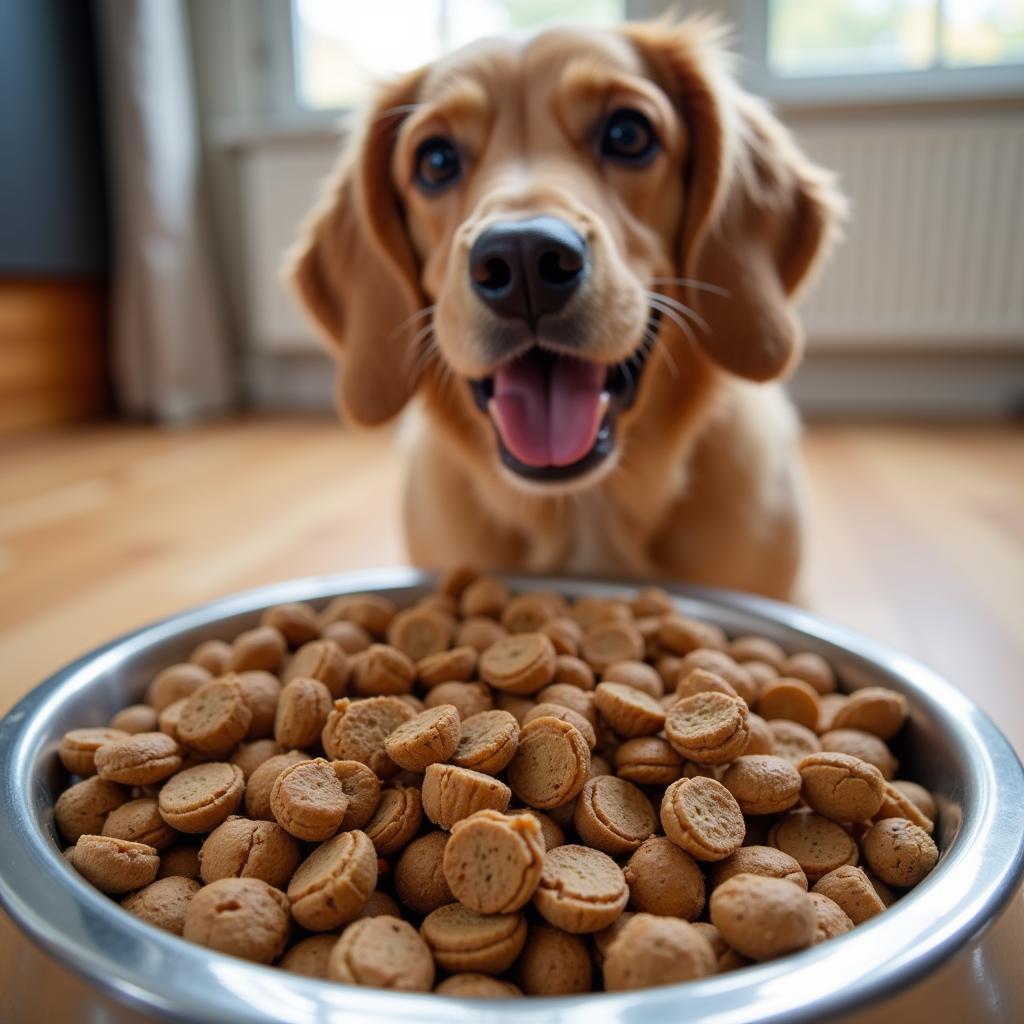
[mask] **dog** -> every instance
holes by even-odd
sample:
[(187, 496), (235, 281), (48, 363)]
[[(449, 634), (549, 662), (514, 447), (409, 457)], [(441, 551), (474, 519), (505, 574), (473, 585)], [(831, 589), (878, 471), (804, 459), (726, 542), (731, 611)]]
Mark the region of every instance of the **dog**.
[(363, 426), (388, 422), (417, 394), (423, 412), (415, 427), (404, 513), (409, 551), (414, 563), (438, 569), (466, 563), (492, 569), (666, 577), (791, 599), (799, 581), (802, 523), (798, 421), (778, 383), (797, 364), (803, 342), (792, 302), (836, 236), (844, 205), (830, 174), (811, 163), (764, 104), (737, 86), (718, 23), (694, 17), (679, 23), (635, 23), (608, 30), (551, 29), (525, 40), (482, 40), (381, 88), (291, 255), (290, 275), (302, 302), (338, 357), (337, 397), (345, 416)]

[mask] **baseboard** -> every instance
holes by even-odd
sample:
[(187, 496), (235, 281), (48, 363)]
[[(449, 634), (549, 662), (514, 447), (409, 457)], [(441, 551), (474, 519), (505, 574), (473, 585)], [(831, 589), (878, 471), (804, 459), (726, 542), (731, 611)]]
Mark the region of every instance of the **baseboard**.
[[(1024, 414), (1024, 354), (991, 352), (978, 354), (811, 351), (787, 387), (805, 416), (821, 417), (922, 419), (940, 417), (967, 418), (1002, 418)], [(333, 362), (323, 353), (250, 356), (245, 363), (249, 399), (254, 408), (270, 411), (319, 411), (333, 408)]]

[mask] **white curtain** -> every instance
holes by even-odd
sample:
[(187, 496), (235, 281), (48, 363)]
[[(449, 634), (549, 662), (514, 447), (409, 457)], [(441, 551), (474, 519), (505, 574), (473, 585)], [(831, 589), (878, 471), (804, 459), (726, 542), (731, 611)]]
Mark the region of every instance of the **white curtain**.
[(221, 413), (234, 403), (234, 380), (223, 298), (210, 245), (209, 221), (202, 208), (201, 158), (185, 0), (99, 0), (96, 8), (103, 69), (113, 235), (113, 287), (112, 348), (115, 389), (120, 407), (125, 414), (180, 425)]

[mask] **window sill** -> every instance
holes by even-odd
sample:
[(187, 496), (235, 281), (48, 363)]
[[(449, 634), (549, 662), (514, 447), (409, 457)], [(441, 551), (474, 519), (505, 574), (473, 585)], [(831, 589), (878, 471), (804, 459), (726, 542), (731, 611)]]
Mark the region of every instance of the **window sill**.
[(289, 147), (339, 142), (346, 135), (351, 111), (332, 111), (324, 113), (306, 113), (282, 114), (248, 118), (226, 117), (213, 119), (208, 126), (209, 141), (214, 148), (232, 152), (243, 152), (254, 148)]

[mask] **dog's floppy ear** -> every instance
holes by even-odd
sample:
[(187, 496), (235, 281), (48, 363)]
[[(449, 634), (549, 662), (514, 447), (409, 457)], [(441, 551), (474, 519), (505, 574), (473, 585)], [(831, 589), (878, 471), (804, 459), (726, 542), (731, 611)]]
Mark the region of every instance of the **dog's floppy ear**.
[(790, 307), (795, 295), (834, 236), (845, 207), (828, 173), (816, 167), (802, 154), (786, 130), (760, 101), (744, 93), (733, 80), (719, 25), (705, 18), (689, 19), (678, 24), (650, 23), (626, 29), (635, 44), (664, 76), (687, 129), (686, 208), (680, 232), (680, 273), (687, 278), (726, 290), (726, 295), (699, 289), (699, 285), (686, 288), (686, 301), (705, 317), (710, 329), (696, 331), (703, 350), (721, 367), (744, 378), (763, 382), (781, 375), (794, 366), (802, 349), (802, 330)]
[(415, 72), (380, 91), (366, 118), (362, 131), (354, 137), (290, 257), (288, 273), (306, 309), (336, 351), (339, 361), (337, 396), (342, 410), (353, 420), (366, 426), (380, 423), (398, 414), (416, 388), (416, 354), (413, 347), (415, 313), (423, 304), (415, 261), (405, 230), (401, 208), (391, 182), (390, 159), (398, 127), (415, 98), (422, 72)]

